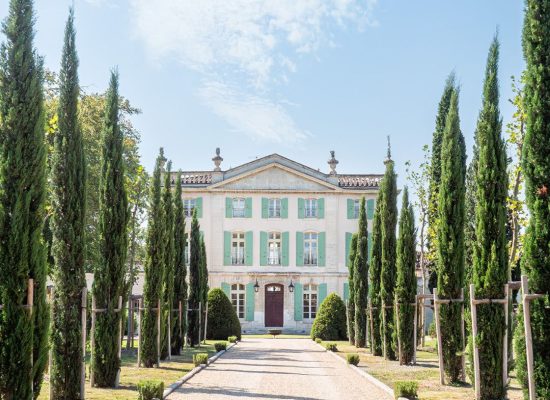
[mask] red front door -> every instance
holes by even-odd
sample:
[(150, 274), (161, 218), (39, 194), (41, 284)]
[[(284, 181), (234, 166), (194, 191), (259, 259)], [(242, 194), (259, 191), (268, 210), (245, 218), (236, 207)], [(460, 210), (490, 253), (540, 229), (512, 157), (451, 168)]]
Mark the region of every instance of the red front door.
[(265, 327), (283, 327), (283, 317), (284, 289), (283, 285), (277, 284), (269, 284), (265, 286)]

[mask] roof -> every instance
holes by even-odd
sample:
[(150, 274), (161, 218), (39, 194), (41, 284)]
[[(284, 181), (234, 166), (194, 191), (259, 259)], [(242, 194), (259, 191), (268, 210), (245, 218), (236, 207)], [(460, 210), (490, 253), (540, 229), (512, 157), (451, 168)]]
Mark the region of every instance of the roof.
[(376, 188), (380, 187), (380, 183), (383, 175), (361, 175), (357, 174), (349, 175), (344, 175), (338, 174), (338, 186), (342, 188), (352, 189), (357, 188), (357, 189), (372, 188)]

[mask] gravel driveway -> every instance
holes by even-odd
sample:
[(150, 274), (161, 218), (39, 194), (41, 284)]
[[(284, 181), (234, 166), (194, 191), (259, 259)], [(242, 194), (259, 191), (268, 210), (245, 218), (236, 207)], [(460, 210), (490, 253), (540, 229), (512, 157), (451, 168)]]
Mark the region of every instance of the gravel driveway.
[(213, 364), (199, 373), (167, 398), (173, 400), (257, 399), (336, 400), (340, 399), (351, 400), (388, 400), (392, 398), (344, 365), (329, 354), (320, 349), (309, 339), (245, 339), (226, 353)]

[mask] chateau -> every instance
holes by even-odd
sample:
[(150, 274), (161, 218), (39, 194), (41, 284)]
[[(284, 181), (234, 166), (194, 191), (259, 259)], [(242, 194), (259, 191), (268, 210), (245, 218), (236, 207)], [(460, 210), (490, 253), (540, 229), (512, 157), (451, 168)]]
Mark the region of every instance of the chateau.
[[(186, 216), (190, 216), (195, 207), (207, 250), (210, 288), (222, 288), (230, 299), (242, 324), (243, 332), (265, 332), (266, 328), (280, 327), (289, 332), (309, 332), (319, 306), (327, 295), (334, 292), (346, 300), (348, 296), (348, 276), (347, 261), (352, 233), (357, 231), (360, 198), (365, 197), (369, 228), (371, 232), (376, 199), (382, 174), (340, 174), (336, 172), (337, 161), (332, 151), (328, 163), (331, 171), (327, 174), (276, 154), (270, 155), (224, 171), (220, 168), (223, 159), (218, 148), (213, 159), (215, 167), (212, 171), (184, 171), (182, 177), (182, 186)], [(177, 174), (173, 173), (173, 185)]]

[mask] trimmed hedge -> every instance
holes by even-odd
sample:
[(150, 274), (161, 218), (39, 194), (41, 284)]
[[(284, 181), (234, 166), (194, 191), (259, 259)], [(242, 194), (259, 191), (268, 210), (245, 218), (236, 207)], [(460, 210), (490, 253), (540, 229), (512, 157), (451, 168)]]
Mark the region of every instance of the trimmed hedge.
[(138, 400), (145, 400), (162, 399), (163, 395), (164, 388), (164, 384), (162, 381), (152, 380), (139, 381), (137, 385), (138, 393)]
[(328, 351), (336, 352), (338, 351), (336, 343), (325, 343), (325, 349)]
[(193, 362), (195, 366), (195, 367), (200, 365), (203, 364), (207, 364), (208, 362), (208, 354), (206, 353), (197, 353), (193, 355)]
[(226, 350), (227, 346), (227, 342), (217, 342), (213, 344), (216, 351), (217, 352), (219, 352), (223, 350)]
[(231, 343), (236, 343), (237, 341), (237, 336), (229, 336), (227, 339), (228, 342)]
[(208, 293), (208, 313), (207, 336), (208, 339), (217, 340), (224, 340), (230, 336), (236, 336), (240, 341), (241, 335), (241, 326), (236, 313), (229, 299), (221, 289), (215, 288)]
[(346, 357), (347, 363), (352, 365), (357, 366), (359, 363), (360, 359), (359, 354), (353, 353), (349, 353), (351, 354), (347, 354)]
[(340, 297), (335, 293), (331, 293), (321, 304), (311, 330), (310, 334), (312, 338), (319, 338), (325, 341), (328, 340), (347, 340), (346, 308), (344, 303)]
[(315, 342), (319, 344), (323, 343), (322, 342), (322, 339), (318, 338), (315, 338)]
[(418, 383), (415, 381), (396, 381), (394, 387), (394, 393), (395, 399), (402, 397), (406, 398), (410, 400), (414, 400), (418, 399), (417, 391), (418, 389)]

